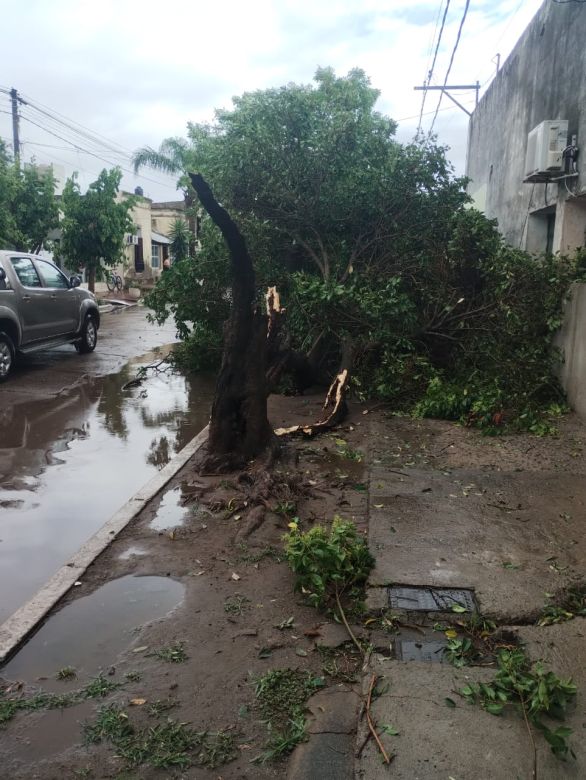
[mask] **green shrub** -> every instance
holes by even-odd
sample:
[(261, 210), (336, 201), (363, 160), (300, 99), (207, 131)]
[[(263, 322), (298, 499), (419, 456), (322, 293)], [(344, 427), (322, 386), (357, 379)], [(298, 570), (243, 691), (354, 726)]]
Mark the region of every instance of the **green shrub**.
[(306, 532), (301, 532), (295, 522), (290, 524), (292, 530), (286, 537), (286, 558), (296, 577), (295, 588), (303, 593), (311, 604), (317, 607), (324, 607), (336, 593), (354, 596), (358, 588), (364, 584), (374, 564), (374, 560), (369, 551), (365, 540), (358, 536), (355, 525), (336, 516), (329, 531), (319, 524)]

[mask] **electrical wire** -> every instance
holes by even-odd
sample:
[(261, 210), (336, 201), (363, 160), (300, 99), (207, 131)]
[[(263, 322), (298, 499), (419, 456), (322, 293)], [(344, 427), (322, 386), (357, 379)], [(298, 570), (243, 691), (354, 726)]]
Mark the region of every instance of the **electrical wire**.
[(83, 135), (89, 139), (97, 139), (100, 144), (113, 150), (115, 149), (123, 151), (127, 154), (132, 155), (133, 151), (97, 132), (68, 117), (23, 93), (18, 93), (24, 98), (29, 105), (38, 111), (54, 119), (61, 124), (68, 127), (78, 134)]
[[(117, 165), (124, 171), (134, 176), (136, 175), (134, 171), (108, 159), (85, 148), (41, 125), (21, 113), (21, 118), (30, 123), (38, 127), (48, 133), (67, 143), (70, 143), (73, 147), (79, 151), (97, 158), (110, 165)], [(141, 175), (144, 180), (161, 186), (165, 186), (172, 190), (172, 185), (164, 184), (163, 182), (155, 180), (145, 176)]]
[[(429, 86), (432, 79), (439, 49), (445, 25), (450, 3), (450, 0), (447, 0), (435, 49), (433, 60), (426, 79), (424, 86)], [(418, 126), (418, 133), (421, 129), (421, 120), (423, 116), (427, 93), (427, 89), (423, 89), (423, 94), (420, 112), (420, 116)], [(441, 4), (440, 9), (441, 11)]]
[[(470, 3), (470, 0), (466, 0), (464, 11), (462, 17), (448, 67), (445, 77), (443, 86), (444, 90), (448, 82), (449, 77), (454, 60), (459, 44), (463, 27), (468, 11)], [(430, 138), (439, 111), (443, 95), (443, 91), (441, 91), (434, 117), (432, 121), (428, 135)]]

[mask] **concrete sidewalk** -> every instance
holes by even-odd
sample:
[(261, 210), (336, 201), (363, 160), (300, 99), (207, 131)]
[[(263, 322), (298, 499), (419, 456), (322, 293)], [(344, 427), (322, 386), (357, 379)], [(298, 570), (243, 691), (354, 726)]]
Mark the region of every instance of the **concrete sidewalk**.
[[(518, 436), (489, 439), (475, 432), (444, 423), (372, 417), (370, 427), (369, 544), (377, 563), (369, 582), (368, 605), (373, 614), (399, 614), (403, 623), (419, 625), (419, 632), (401, 630), (395, 635), (373, 635), (374, 652), (367, 679), (375, 672), (384, 691), (371, 707), (380, 731), (385, 724), (400, 734), (380, 737), (394, 757), (390, 766), (383, 764), (374, 740), (369, 740), (355, 764), (355, 777), (371, 780), (386, 777), (448, 780), (529, 778), (533, 777), (533, 751), (523, 718), (511, 706), (503, 716), (495, 717), (460, 697), (457, 692), (469, 681), (485, 681), (494, 677), (494, 667), (467, 665), (459, 670), (445, 661), (441, 647), (448, 640), (436, 624), (463, 617), (447, 610), (421, 611), (413, 599), (418, 592), (389, 591), (388, 585), (466, 589), (482, 614), (489, 617), (514, 640), (517, 636), (532, 660), (544, 659), (559, 676), (572, 677), (578, 686), (577, 706), (565, 723), (575, 731), (569, 741), (577, 757), (564, 763), (554, 756), (540, 733), (536, 733), (539, 778), (586, 778), (586, 750), (584, 745), (586, 673), (586, 622), (582, 617), (557, 626), (538, 627), (534, 625), (550, 594), (556, 594), (569, 585), (585, 583), (586, 540), (583, 533), (586, 492), (583, 425), (575, 417), (564, 421), (559, 439)], [(357, 745), (364, 743), (366, 724), (359, 723)]]

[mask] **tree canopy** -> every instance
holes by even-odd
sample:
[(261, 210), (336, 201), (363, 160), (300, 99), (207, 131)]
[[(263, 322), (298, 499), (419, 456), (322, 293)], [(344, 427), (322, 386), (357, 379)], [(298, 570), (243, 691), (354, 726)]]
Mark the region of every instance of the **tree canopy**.
[(62, 198), (63, 215), (60, 252), (69, 268), (76, 270), (83, 265), (88, 272), (89, 289), (93, 291), (96, 277), (102, 266), (113, 266), (122, 259), (125, 243), (125, 235), (133, 230), (133, 223), (129, 213), (134, 203), (134, 198), (130, 196), (120, 200), (117, 197), (122, 174), (118, 167), (109, 171), (103, 170), (96, 181), (91, 184), (86, 193), (82, 193), (75, 174), (67, 181)]
[[(470, 207), (465, 180), (455, 176), (443, 149), (431, 140), (402, 144), (395, 139), (396, 122), (375, 110), (378, 93), (361, 70), (337, 78), (332, 69), (319, 69), (314, 83), (250, 92), (234, 99), (232, 109), (218, 111), (212, 124), (188, 124), (188, 139), (167, 139), (158, 152), (144, 148), (135, 154), (136, 165), (148, 163), (181, 173), (180, 184), (188, 171), (200, 171), (241, 228), (255, 261), (260, 295), (266, 285), (278, 284), (287, 313), (294, 346), (317, 360), (323, 369), (334, 370), (345, 345), (353, 344), (355, 359), (353, 383), (357, 393), (385, 398), (423, 413), (462, 417), (489, 424), (500, 410), (511, 407), (519, 419), (528, 405), (562, 399), (552, 368), (551, 337), (573, 269), (570, 262), (534, 257), (504, 246), (494, 223)], [(173, 313), (193, 365), (201, 367), (218, 361), (222, 324), (229, 307), (226, 253), (213, 228), (204, 218), (200, 252), (193, 259), (174, 266), (147, 300), (160, 321)]]
[(49, 232), (59, 225), (59, 211), (55, 193), (56, 183), (52, 170), (41, 171), (32, 163), (21, 169), (15, 166), (0, 141), (0, 246), (12, 248), (18, 251), (28, 251), (36, 253), (49, 246), (48, 240)]

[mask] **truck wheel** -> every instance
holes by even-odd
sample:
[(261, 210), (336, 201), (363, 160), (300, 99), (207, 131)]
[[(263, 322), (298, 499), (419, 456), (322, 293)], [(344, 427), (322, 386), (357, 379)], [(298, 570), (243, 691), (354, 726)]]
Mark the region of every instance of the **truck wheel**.
[(11, 372), (14, 364), (15, 350), (13, 343), (9, 336), (5, 332), (0, 332), (0, 382), (6, 380)]
[(97, 343), (97, 327), (95, 319), (92, 315), (87, 315), (81, 330), (81, 336), (80, 341), (76, 343), (76, 349), (81, 353), (88, 353), (94, 351)]

